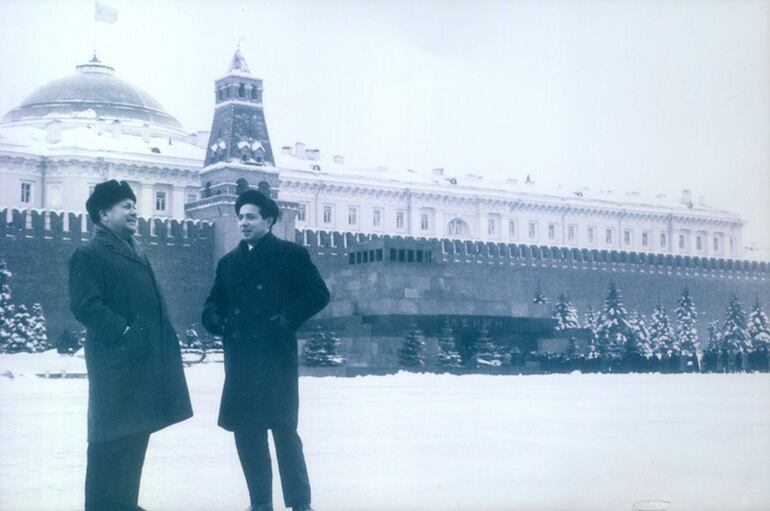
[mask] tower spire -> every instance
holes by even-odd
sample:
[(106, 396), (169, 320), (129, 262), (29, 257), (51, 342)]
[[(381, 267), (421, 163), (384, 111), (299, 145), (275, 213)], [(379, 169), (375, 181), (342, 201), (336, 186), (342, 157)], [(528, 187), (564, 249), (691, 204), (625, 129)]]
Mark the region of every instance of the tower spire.
[(240, 41), (233, 56), (230, 67), (229, 72), (238, 71), (246, 73), (250, 73), (248, 66), (245, 59), (242, 55), (240, 49)]

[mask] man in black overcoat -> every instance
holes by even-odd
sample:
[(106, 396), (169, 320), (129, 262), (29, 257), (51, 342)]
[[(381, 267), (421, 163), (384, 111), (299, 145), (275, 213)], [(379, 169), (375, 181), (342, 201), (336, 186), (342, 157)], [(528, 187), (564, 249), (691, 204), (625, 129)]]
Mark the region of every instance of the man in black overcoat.
[(136, 198), (127, 182), (110, 180), (95, 187), (86, 204), (89, 216), (96, 227), (93, 239), (75, 251), (69, 262), (69, 284), (70, 308), (76, 319), (86, 327), (85, 355), (89, 379), (88, 422), (88, 443), (85, 500), (86, 511), (139, 510), (137, 503), (142, 469), (150, 433), (193, 416), (184, 374), (178, 339), (167, 313), (167, 309), (152, 267), (133, 237), (137, 229)]
[(301, 440), (297, 432), (298, 412), (298, 365), (296, 331), (299, 326), (326, 306), (329, 300), (328, 289), (305, 249), (297, 244), (278, 239), (271, 230), (279, 215), (278, 204), (258, 191), (248, 189), (237, 198), (235, 208), (242, 240), (238, 246), (221, 258), (217, 265), (215, 282), (204, 307), (201, 322), (210, 333), (224, 337), (225, 380), (220, 409), (219, 426), (234, 433), (236, 446), (248, 487), (252, 511), (272, 511), (272, 476), (267, 431), (271, 429), (276, 450), (285, 504), (295, 511), (310, 510), (311, 493)]

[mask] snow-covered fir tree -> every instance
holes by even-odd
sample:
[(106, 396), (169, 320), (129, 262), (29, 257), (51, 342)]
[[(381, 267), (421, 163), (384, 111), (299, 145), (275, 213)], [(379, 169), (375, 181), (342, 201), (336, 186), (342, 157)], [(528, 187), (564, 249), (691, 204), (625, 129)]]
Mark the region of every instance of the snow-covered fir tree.
[(192, 350), (199, 350), (204, 349), (203, 344), (197, 331), (193, 326), (189, 326), (185, 333), (185, 339), (184, 344), (185, 348)]
[(5, 261), (0, 258), (0, 351), (6, 351), (5, 346), (9, 345), (13, 332), (13, 319), (15, 312), (15, 308), (12, 303), (11, 298), (11, 291), (9, 283), (12, 274), (9, 270)]
[(32, 318), (25, 305), (19, 305), (16, 309), (13, 317), (10, 323), (10, 335), (3, 347), (3, 351), (7, 353), (36, 352), (36, 345), (34, 341), (34, 334), (32, 326)]
[(650, 318), (650, 340), (655, 354), (660, 357), (670, 356), (677, 352), (678, 347), (675, 342), (674, 333), (670, 325), (668, 314), (660, 301), (658, 301), (654, 310)]
[(627, 342), (632, 334), (631, 328), (628, 322), (628, 314), (623, 303), (621, 295), (614, 282), (610, 282), (609, 287), (608, 294), (605, 300), (604, 307), (598, 322), (596, 330), (596, 338), (597, 352), (602, 356), (606, 356), (612, 358), (621, 358), (625, 352)]
[(737, 353), (751, 351), (752, 346), (748, 331), (748, 323), (746, 314), (736, 296), (732, 295), (730, 299), (726, 316), (721, 333), (722, 346), (729, 352)]
[(755, 350), (770, 350), (770, 323), (767, 315), (763, 309), (758, 298), (755, 298), (755, 302), (749, 315), (748, 320), (748, 328), (747, 332), (751, 340), (752, 345)]
[(404, 367), (422, 367), (425, 365), (424, 356), (425, 345), (422, 333), (414, 326), (406, 332), (401, 346), (398, 351), (399, 364)]
[(548, 298), (543, 294), (539, 285), (538, 285), (533, 298), (532, 303), (537, 304), (547, 304), (548, 302)]
[(563, 330), (569, 328), (580, 328), (577, 311), (568, 298), (566, 294), (562, 292), (554, 309), (553, 319), (556, 321), (555, 330)]
[(325, 329), (319, 324), (314, 330), (312, 335), (305, 344), (302, 355), (303, 364), (312, 367), (335, 367), (344, 364), (345, 360), (339, 353), (341, 342), (334, 333)]
[(721, 329), (718, 320), (711, 320), (707, 327), (708, 345), (706, 350), (710, 352), (717, 352), (722, 350)]
[(448, 368), (455, 367), (459, 367), (463, 366), (461, 357), (456, 347), (456, 338), (451, 325), (448, 321), (445, 321), (441, 334), (438, 340), (439, 350), (437, 360), (438, 366)]
[(77, 352), (82, 345), (77, 335), (73, 332), (65, 329), (57, 339), (56, 344), (57, 353), (71, 355)]
[(31, 339), (33, 346), (32, 348), (34, 352), (40, 352), (45, 351), (51, 348), (47, 335), (46, 322), (42, 307), (38, 302), (32, 305), (31, 316), (31, 327), (32, 337)]
[(632, 335), (627, 348), (627, 353), (632, 354), (637, 354), (646, 359), (650, 359), (654, 354), (654, 347), (651, 341), (650, 334), (643, 316), (639, 312), (634, 312), (630, 314), (628, 322), (632, 332)]
[(482, 324), (475, 344), (475, 351), (473, 359), (475, 367), (500, 367), (502, 364), (502, 353), (497, 345), (489, 334), (489, 328), (487, 324)]
[(677, 319), (676, 323), (675, 336), (676, 341), (675, 346), (677, 346), (683, 356), (688, 357), (697, 355), (701, 351), (698, 336), (696, 321), (698, 315), (689, 293), (689, 289), (685, 287), (682, 292), (675, 312)]

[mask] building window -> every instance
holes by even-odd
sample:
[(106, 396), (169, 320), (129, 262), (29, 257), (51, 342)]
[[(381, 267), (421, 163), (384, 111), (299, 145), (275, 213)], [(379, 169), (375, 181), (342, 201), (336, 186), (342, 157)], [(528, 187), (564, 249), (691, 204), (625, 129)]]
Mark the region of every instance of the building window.
[(32, 187), (32, 183), (22, 182), (21, 185), (21, 194), (20, 201), (23, 203), (31, 203)]
[(373, 227), (381, 227), (382, 223), (383, 211), (380, 209), (374, 209), (373, 212), (372, 221)]
[(641, 237), (641, 242), (643, 247), (648, 247), (649, 243), (649, 233), (647, 232), (642, 232)]
[(348, 210), (348, 224), (352, 226), (354, 226), (358, 224), (358, 208), (356, 207), (349, 207)]
[(530, 239), (536, 239), (537, 235), (537, 222), (533, 221), (530, 221), (528, 225), (528, 234)]
[(165, 191), (155, 191), (155, 210), (161, 212), (166, 211), (167, 203), (167, 195)]
[(713, 250), (714, 252), (718, 252), (720, 250), (719, 246), (720, 246), (718, 237), (714, 237), (713, 240)]
[(548, 238), (551, 242), (556, 240), (556, 224), (550, 223), (548, 226)]
[(625, 246), (630, 246), (632, 243), (632, 234), (630, 230), (624, 230), (623, 235), (623, 241)]
[(661, 233), (660, 236), (660, 248), (664, 248), (663, 249), (667, 248), (667, 237), (666, 233)]
[(698, 251), (702, 251), (703, 249), (703, 240), (702, 236), (698, 235), (696, 237), (696, 250)]
[(496, 220), (493, 218), (489, 218), (488, 221), (488, 235), (491, 236), (495, 236), (496, 234)]
[(735, 254), (735, 239), (734, 237), (730, 237), (729, 242), (729, 246), (730, 254), (733, 255)]
[(608, 245), (613, 243), (613, 231), (611, 228), (607, 228), (605, 232), (605, 240)]
[(587, 234), (588, 242), (592, 244), (596, 243), (596, 228), (592, 226), (591, 226), (587, 228)]
[(245, 86), (242, 84), (240, 84), (238, 92), (238, 96), (241, 98), (244, 98), (246, 94), (245, 93)]
[(333, 209), (331, 205), (324, 205), (323, 208), (323, 223), (326, 224), (331, 224), (332, 222), (333, 213)]
[(678, 239), (678, 246), (680, 250), (684, 250), (686, 245), (686, 239), (684, 234), (679, 234)]
[(299, 222), (304, 222), (306, 221), (307, 211), (307, 205), (302, 203), (300, 203), (298, 207), (297, 220)]
[(402, 211), (398, 211), (396, 214), (396, 228), (399, 229), (403, 229), (405, 225), (405, 213)]
[(514, 220), (510, 220), (509, 223), (509, 238), (511, 239), (515, 239), (517, 235), (516, 221)]
[(576, 241), (577, 231), (577, 225), (575, 224), (571, 224), (569, 225), (568, 226), (568, 232), (567, 234), (569, 243), (570, 242), (574, 242)]
[(421, 230), (426, 231), (429, 229), (429, 215), (426, 213), (421, 213), (420, 218), (420, 222)]
[(188, 193), (186, 196), (186, 202), (188, 203), (192, 203), (197, 201), (197, 194), (195, 193)]

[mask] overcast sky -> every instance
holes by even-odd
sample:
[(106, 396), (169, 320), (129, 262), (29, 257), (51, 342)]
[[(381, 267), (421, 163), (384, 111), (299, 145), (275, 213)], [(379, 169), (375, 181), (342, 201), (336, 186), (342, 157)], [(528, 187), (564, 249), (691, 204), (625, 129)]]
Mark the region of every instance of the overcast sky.
[(770, 260), (770, 13), (768, 1), (437, 1), (349, 0), (282, 1), (188, 0), (104, 0), (120, 12), (116, 24), (93, 26), (93, 1), (0, 0), (0, 112), (6, 113), (40, 85), (69, 73), (91, 56), (95, 40), (98, 57), (116, 68), (117, 75), (149, 92), (190, 131), (209, 130), (213, 111), (213, 81), (225, 74), (238, 41), (253, 73), (264, 79), (264, 104), (273, 147), (277, 148), (299, 140), (326, 153), (344, 154), (350, 163), (420, 169), (444, 167), (449, 174), (475, 173), (500, 179), (531, 177), (544, 184), (677, 195), (685, 187), (712, 205), (738, 213), (749, 222), (744, 231), (744, 244), (754, 241), (761, 250), (746, 255)]

